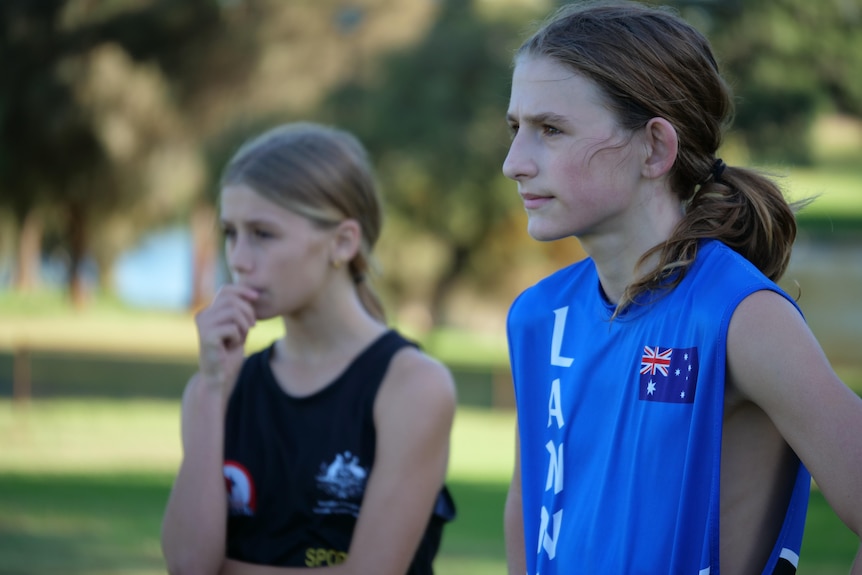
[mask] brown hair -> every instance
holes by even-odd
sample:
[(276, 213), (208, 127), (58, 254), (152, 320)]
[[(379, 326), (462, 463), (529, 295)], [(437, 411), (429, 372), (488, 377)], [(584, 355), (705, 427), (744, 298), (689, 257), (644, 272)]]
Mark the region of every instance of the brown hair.
[(330, 227), (346, 219), (356, 220), (360, 225), (362, 237), (360, 249), (348, 264), (362, 304), (371, 315), (385, 322), (385, 314), (381, 301), (369, 283), (368, 274), (373, 271), (372, 250), (380, 235), (383, 216), (376, 179), (366, 150), (356, 137), (344, 130), (312, 123), (302, 122), (278, 126), (245, 143), (225, 167), (220, 183), (221, 189), (231, 185), (246, 185), (269, 200), (310, 220), (321, 227)]
[(726, 128), (730, 125), (733, 113), (732, 92), (721, 75), (707, 39), (668, 7), (650, 7), (625, 0), (614, 2), (591, 2), (563, 7), (520, 47), (516, 56), (547, 56), (594, 81), (605, 95), (605, 103), (616, 115), (620, 126), (632, 132), (643, 128), (651, 118), (662, 117), (671, 123), (679, 137), (678, 155), (670, 174), (671, 189), (685, 208), (684, 217), (667, 241), (647, 251), (639, 261), (638, 268), (654, 254), (659, 253), (659, 264), (628, 286), (617, 310), (635, 301), (639, 295), (676, 287), (696, 258), (700, 239), (717, 238), (749, 260), (772, 280), (778, 280), (786, 269), (796, 233), (795, 206), (788, 204), (778, 186), (766, 176), (750, 169), (722, 165), (715, 157)]

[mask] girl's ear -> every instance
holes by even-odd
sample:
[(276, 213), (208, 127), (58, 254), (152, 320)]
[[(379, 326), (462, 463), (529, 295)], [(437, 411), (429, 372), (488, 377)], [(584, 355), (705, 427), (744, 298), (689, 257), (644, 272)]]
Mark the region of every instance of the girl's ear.
[(345, 219), (336, 226), (332, 240), (331, 249), (331, 259), (334, 264), (340, 265), (348, 262), (352, 260), (360, 249), (361, 241), (361, 228), (358, 222), (354, 219)]
[(679, 140), (676, 130), (665, 118), (655, 117), (648, 121), (644, 129), (646, 153), (643, 169), (643, 175), (649, 179), (659, 178), (669, 173), (677, 157)]

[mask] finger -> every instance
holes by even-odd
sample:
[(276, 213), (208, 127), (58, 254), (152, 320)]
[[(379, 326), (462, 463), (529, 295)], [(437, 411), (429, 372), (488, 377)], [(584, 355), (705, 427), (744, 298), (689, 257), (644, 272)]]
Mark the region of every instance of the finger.
[(247, 331), (240, 329), (236, 324), (227, 326), (223, 331), (221, 339), (224, 351), (230, 351), (243, 346), (246, 339)]
[(214, 310), (209, 314), (198, 321), (199, 338), (202, 344), (215, 345), (221, 345), (226, 338), (230, 339), (231, 344), (243, 343), (249, 331), (254, 324), (253, 317), (249, 316), (248, 310), (243, 310), (234, 305)]
[(258, 291), (248, 286), (240, 284), (226, 284), (220, 288), (217, 294), (222, 293), (227, 297), (234, 296), (249, 302), (253, 302), (257, 300), (259, 296)]
[(222, 287), (219, 293), (213, 303), (214, 307), (219, 307), (224, 305), (233, 306), (237, 306), (243, 313), (247, 319), (249, 327), (255, 324), (256, 316), (253, 304), (259, 297), (259, 293), (255, 290), (246, 286), (235, 284), (231, 284)]
[(225, 321), (225, 313), (231, 314), (238, 310), (238, 312), (244, 319), (243, 323), (248, 327), (255, 323), (255, 314), (251, 301), (245, 298), (245, 294), (240, 294), (237, 290), (231, 289), (222, 289), (210, 305), (199, 312), (196, 316), (197, 324), (201, 327), (222, 321)]

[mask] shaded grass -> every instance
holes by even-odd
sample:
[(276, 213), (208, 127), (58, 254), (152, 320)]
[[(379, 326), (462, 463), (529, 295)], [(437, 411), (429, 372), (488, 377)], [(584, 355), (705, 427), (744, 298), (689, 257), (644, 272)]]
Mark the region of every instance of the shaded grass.
[[(172, 480), (169, 474), (0, 474), (0, 572), (33, 575), (52, 573), (139, 573), (148, 575), (165, 572), (159, 544), (161, 517)], [(502, 503), (505, 497), (505, 484), (453, 481), (450, 487), (459, 507), (459, 518), (446, 529), (436, 571), (448, 575), (505, 573), (505, 557), (502, 533)]]
[(806, 522), (806, 529), (800, 555), (799, 574), (810, 573), (820, 575), (844, 575), (848, 573), (859, 545), (859, 538), (840, 521), (819, 490), (813, 489), (811, 495)]
[(2, 474), (0, 478), (0, 564), (4, 573), (38, 574), (49, 573), (165, 573), (159, 545), (161, 516), (172, 479), (168, 474), (81, 475), (71, 474), (40, 475), (34, 474)]
[[(94, 574), (116, 573), (150, 575), (165, 572), (159, 545), (161, 515), (173, 477), (168, 474), (0, 474), (0, 572), (39, 575), (51, 573)], [(447, 527), (436, 565), (438, 572), (445, 575), (479, 575), (505, 573), (505, 551), (503, 539), (502, 512), (506, 491), (506, 482), (452, 480), (449, 484), (459, 510), (458, 519)], [(855, 537), (837, 519), (819, 493), (812, 493), (807, 529), (800, 562), (800, 573), (847, 573), (855, 552)]]

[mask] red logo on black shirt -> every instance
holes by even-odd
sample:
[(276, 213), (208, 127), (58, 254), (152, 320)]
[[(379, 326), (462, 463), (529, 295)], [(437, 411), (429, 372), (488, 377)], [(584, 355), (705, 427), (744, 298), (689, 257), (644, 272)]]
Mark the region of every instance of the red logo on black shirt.
[(223, 471), (228, 498), (229, 512), (232, 515), (253, 515), (256, 509), (256, 492), (251, 475), (243, 465), (235, 461), (228, 460), (224, 462)]

